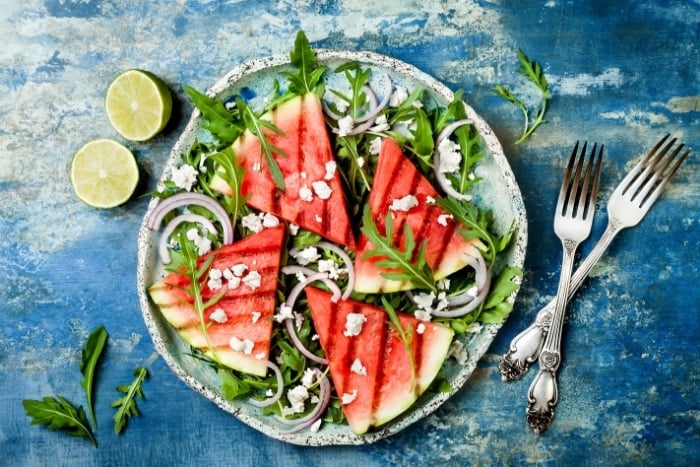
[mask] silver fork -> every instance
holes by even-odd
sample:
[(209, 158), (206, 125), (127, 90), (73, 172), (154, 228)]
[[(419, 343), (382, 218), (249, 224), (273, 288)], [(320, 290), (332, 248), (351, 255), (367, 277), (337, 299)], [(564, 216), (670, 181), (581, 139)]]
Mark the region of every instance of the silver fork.
[[(687, 150), (678, 157), (684, 147), (682, 143), (673, 148), (677, 141), (675, 137), (666, 143), (670, 135), (668, 134), (661, 139), (656, 144), (642, 160), (628, 173), (615, 189), (607, 205), (608, 217), (608, 224), (601, 238), (573, 275), (569, 289), (568, 300), (571, 300), (616, 235), (623, 229), (635, 226), (640, 222), (663, 191), (671, 178), (691, 151)], [(552, 321), (552, 315), (554, 311), (555, 299), (539, 311), (533, 323), (514, 338), (498, 366), (504, 381), (519, 380), (528, 369), (529, 365), (537, 359)]]
[(577, 141), (570, 158), (557, 203), (554, 221), (554, 231), (562, 242), (563, 256), (559, 284), (551, 326), (539, 358), (540, 369), (528, 392), (527, 422), (536, 433), (542, 432), (550, 425), (554, 415), (554, 408), (558, 399), (556, 376), (561, 360), (561, 336), (565, 309), (568, 297), (575, 253), (578, 245), (590, 235), (594, 215), (603, 151), (602, 144), (596, 158), (597, 144), (594, 144), (584, 171), (584, 163), (588, 143), (584, 143), (579, 156)]

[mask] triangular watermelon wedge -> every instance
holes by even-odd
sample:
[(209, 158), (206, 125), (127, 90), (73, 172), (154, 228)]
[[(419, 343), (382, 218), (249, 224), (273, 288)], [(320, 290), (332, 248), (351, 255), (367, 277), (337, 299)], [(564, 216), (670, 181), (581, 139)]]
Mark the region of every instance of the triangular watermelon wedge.
[[(410, 346), (416, 366), (412, 368), (407, 347), (389, 323), (387, 313), (382, 309), (362, 302), (351, 300), (332, 301), (330, 293), (313, 287), (306, 287), (305, 291), (313, 322), (321, 345), (325, 352), (334, 386), (351, 429), (356, 434), (366, 433), (371, 426), (379, 426), (395, 418), (409, 408), (434, 380), (449, 351), (453, 336), (452, 330), (438, 323), (422, 322), (409, 315), (397, 312), (402, 328), (411, 332)], [(346, 325), (351, 314), (364, 320), (357, 335), (347, 332)]]
[[(201, 293), (205, 302), (225, 290), (225, 295), (217, 302), (205, 310), (204, 317), (207, 328), (206, 337), (202, 331), (201, 323), (194, 307), (194, 299), (188, 294), (189, 278), (183, 274), (170, 273), (149, 288), (149, 294), (166, 319), (189, 344), (228, 367), (247, 373), (263, 376), (267, 373), (267, 363), (269, 356), (281, 254), (285, 238), (285, 226), (280, 224), (218, 249), (199, 259), (200, 264), (213, 255), (210, 271), (215, 269), (222, 272), (234, 268), (240, 276), (232, 282), (222, 279), (220, 288), (212, 289), (206, 279)], [(230, 345), (234, 337), (239, 345), (250, 347), (243, 349)], [(225, 322), (217, 322), (214, 318), (222, 321), (222, 312), (225, 316)]]
[[(466, 241), (457, 231), (463, 227), (451, 218), (446, 211), (435, 203), (439, 196), (436, 190), (403, 153), (397, 143), (392, 138), (383, 138), (373, 183), (368, 202), (373, 220), (379, 232), (384, 235), (386, 231), (385, 218), (390, 211), (393, 219), (394, 245), (403, 250), (405, 246), (404, 226), (408, 224), (413, 232), (415, 244), (419, 246), (426, 240), (426, 262), (431, 269), (436, 280), (446, 277), (467, 265), (463, 253), (469, 251), (473, 242)], [(364, 293), (392, 292), (414, 288), (412, 282), (391, 280), (382, 276), (382, 272), (393, 272), (389, 270), (377, 267), (375, 263), (384, 258), (380, 257), (363, 258), (364, 253), (375, 247), (363, 233), (359, 235), (355, 266), (355, 280), (354, 291)], [(403, 211), (400, 201), (408, 196), (415, 197), (415, 205)]]
[[(286, 157), (275, 154), (275, 158), (284, 177), (284, 191), (277, 187), (270, 174), (269, 167), (262, 154), (260, 140), (249, 131), (245, 131), (233, 144), (233, 150), (239, 164), (246, 169), (240, 193), (249, 196), (246, 204), (259, 210), (272, 213), (307, 230), (317, 233), (335, 243), (354, 249), (354, 238), (348, 214), (345, 197), (339, 173), (335, 168), (335, 162), (320, 100), (315, 93), (308, 94), (290, 99), (260, 118), (269, 121), (282, 131), (282, 135), (266, 130), (267, 140), (273, 146), (282, 150)], [(211, 186), (216, 190), (231, 196), (231, 187), (216, 175)]]

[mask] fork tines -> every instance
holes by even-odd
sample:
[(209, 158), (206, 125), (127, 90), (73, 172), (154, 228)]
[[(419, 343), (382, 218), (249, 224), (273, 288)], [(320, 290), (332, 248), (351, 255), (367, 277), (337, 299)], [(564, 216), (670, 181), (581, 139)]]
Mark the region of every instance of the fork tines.
[(664, 189), (671, 178), (692, 150), (688, 149), (678, 157), (685, 145), (681, 143), (669, 154), (678, 139), (673, 138), (659, 151), (671, 134), (666, 134), (630, 172), (624, 179), (623, 195), (631, 190), (631, 200), (641, 208), (647, 203), (655, 201)]
[[(584, 174), (583, 167), (586, 157), (587, 145), (587, 141), (583, 141), (583, 146), (578, 157), (579, 140), (574, 147), (568, 163), (564, 182), (561, 189), (558, 201), (558, 209), (560, 209), (562, 214), (567, 214), (574, 217), (586, 218), (592, 214), (590, 211), (594, 206), (598, 188), (600, 175), (602, 155), (604, 150), (604, 146), (600, 145), (594, 170), (594, 161), (596, 158), (597, 143), (594, 143)], [(566, 213), (568, 205), (574, 208), (573, 212)], [(593, 184), (590, 183), (590, 176), (594, 177)], [(583, 180), (580, 179), (583, 172)], [(576, 168), (574, 172), (574, 165)], [(589, 186), (591, 189), (589, 193)]]

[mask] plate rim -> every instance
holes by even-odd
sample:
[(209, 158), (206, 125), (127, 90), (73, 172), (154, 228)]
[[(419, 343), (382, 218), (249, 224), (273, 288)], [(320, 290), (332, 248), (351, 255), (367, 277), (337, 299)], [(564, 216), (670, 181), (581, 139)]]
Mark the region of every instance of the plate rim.
[[(450, 391), (434, 393), (424, 405), (416, 405), (384, 426), (362, 435), (354, 435), (348, 427), (343, 431), (285, 433), (262, 421), (261, 416), (253, 416), (241, 409), (246, 401), (231, 401), (206, 386), (186, 371), (171, 354), (160, 329), (168, 324), (157, 321), (155, 315), (157, 311), (147, 295), (146, 272), (150, 266), (146, 263), (147, 251), (154, 248), (154, 240), (158, 232), (149, 230), (145, 221), (158, 203), (158, 199), (153, 197), (150, 201), (138, 233), (137, 287), (142, 316), (156, 350), (176, 376), (188, 386), (214, 403), (221, 409), (233, 415), (243, 423), (272, 438), (293, 444), (311, 446), (346, 445), (357, 445), (373, 443), (398, 433), (434, 412), (463, 387), (504, 323), (484, 325), (476, 338), (480, 338), (467, 362), (458, 372)], [(524, 267), (528, 234), (526, 212), (521, 192), (499, 140), (489, 125), (468, 103), (463, 101), (467, 113), (474, 123), (488, 149), (489, 157), (493, 158), (499, 176), (503, 178), (518, 228), (510, 260), (513, 266)], [(420, 83), (449, 102), (455, 95), (446, 85), (414, 66), (396, 58), (370, 51), (315, 49), (317, 61), (322, 63), (337, 60), (355, 61), (402, 74)], [(289, 65), (291, 61), (288, 54), (277, 54), (248, 60), (237, 65), (212, 85), (205, 93), (212, 97), (218, 97), (242, 79), (273, 67)], [(167, 171), (180, 156), (182, 147), (190, 134), (198, 130), (201, 114), (196, 107), (191, 114), (188, 122), (176, 140), (161, 171), (158, 183), (159, 189), (165, 179)], [(508, 297), (509, 303), (513, 304), (520, 288)]]

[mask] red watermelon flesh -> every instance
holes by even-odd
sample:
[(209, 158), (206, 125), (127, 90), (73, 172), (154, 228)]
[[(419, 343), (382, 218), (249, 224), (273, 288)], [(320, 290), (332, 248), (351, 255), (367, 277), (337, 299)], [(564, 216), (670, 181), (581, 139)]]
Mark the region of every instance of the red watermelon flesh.
[[(353, 433), (360, 434), (367, 432), (371, 426), (377, 427), (397, 417), (411, 406), (436, 377), (443, 362), (448, 354), (454, 331), (442, 325), (430, 322), (422, 322), (407, 314), (397, 313), (404, 329), (412, 328), (412, 339), (410, 345), (415, 361), (415, 378), (406, 347), (389, 323), (387, 313), (382, 309), (365, 303), (352, 300), (333, 302), (330, 293), (313, 287), (305, 288), (314, 326), (327, 358), (331, 375), (338, 397), (342, 399), (344, 395), (356, 395), (353, 401), (341, 405)], [(349, 314), (362, 314), (365, 320), (358, 335), (345, 335), (346, 321)], [(358, 358), (367, 373), (363, 375), (351, 370), (354, 360)], [(419, 325), (424, 331), (419, 332)]]
[[(207, 327), (206, 337), (202, 331), (200, 321), (193, 304), (194, 300), (187, 290), (190, 284), (189, 277), (175, 273), (169, 274), (149, 288), (149, 294), (166, 319), (188, 343), (226, 366), (244, 372), (262, 376), (266, 375), (276, 300), (276, 292), (281, 254), (285, 239), (285, 226), (280, 224), (221, 248), (199, 259), (200, 264), (213, 255), (210, 271), (214, 269), (221, 271), (243, 264), (248, 268), (240, 274), (241, 282), (236, 288), (228, 287), (228, 281), (224, 278), (221, 289), (212, 290), (207, 282), (201, 289), (204, 302), (226, 290), (225, 296), (204, 311), (204, 320)], [(253, 343), (252, 349), (244, 350), (232, 348), (230, 344), (233, 336), (241, 342), (249, 340)], [(225, 312), (226, 322), (220, 323), (211, 319), (212, 313), (220, 314)], [(246, 277), (254, 278), (256, 272), (260, 276), (259, 286), (254, 279), (246, 284)]]
[[(277, 126), (284, 134), (278, 134), (265, 130), (270, 144), (281, 149), (285, 156), (274, 155), (284, 177), (284, 191), (277, 187), (273, 180), (261, 149), (260, 140), (249, 131), (244, 132), (233, 144), (233, 151), (238, 161), (246, 170), (240, 193), (249, 196), (247, 204), (259, 210), (272, 213), (307, 230), (317, 233), (335, 243), (354, 249), (354, 238), (348, 214), (345, 197), (339, 173), (334, 170), (327, 170), (327, 164), (335, 162), (320, 100), (313, 92), (289, 100), (262, 117)], [(212, 182), (212, 188), (231, 196), (231, 188), (218, 175)]]
[[(467, 265), (462, 254), (469, 250), (473, 242), (466, 241), (457, 231), (464, 228), (451, 218), (444, 209), (435, 203), (439, 196), (436, 190), (403, 153), (394, 139), (384, 138), (381, 149), (368, 202), (375, 223), (379, 232), (385, 234), (387, 213), (392, 212), (394, 239), (394, 245), (403, 250), (405, 246), (404, 226), (408, 224), (412, 230), (417, 252), (421, 244), (426, 241), (426, 261), (433, 272), (435, 279), (442, 279)], [(412, 283), (385, 279), (381, 272), (394, 272), (377, 267), (375, 263), (384, 257), (363, 258), (364, 253), (375, 247), (364, 234), (360, 234), (355, 264), (355, 291), (365, 293), (393, 292), (413, 288)], [(392, 204), (410, 194), (416, 198), (418, 204), (405, 211), (391, 209)]]

